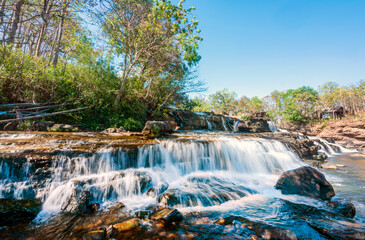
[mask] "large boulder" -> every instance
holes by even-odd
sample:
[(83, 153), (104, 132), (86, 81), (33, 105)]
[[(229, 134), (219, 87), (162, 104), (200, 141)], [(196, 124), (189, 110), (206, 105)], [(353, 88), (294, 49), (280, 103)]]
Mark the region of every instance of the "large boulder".
[(283, 194), (295, 194), (323, 200), (330, 200), (335, 194), (334, 190), (331, 184), (328, 182), (323, 174), (317, 170), (313, 168), (308, 166), (304, 166), (297, 169), (284, 172), (277, 182), (275, 186), (276, 189), (280, 189)]
[(31, 219), (35, 218), (42, 208), (42, 204), (40, 201), (34, 200), (16, 200), (4, 199), (0, 199), (0, 226), (4, 224), (8, 224), (10, 222), (18, 221), (20, 220)]
[(250, 132), (254, 133), (265, 132), (271, 132), (269, 125), (267, 121), (263, 119), (249, 119), (242, 121), (238, 124), (237, 128), (238, 132)]
[(176, 122), (172, 121), (147, 121), (143, 130), (142, 131), (143, 134), (151, 138), (154, 138), (160, 136), (161, 134), (168, 133), (174, 131), (177, 127), (177, 126)]

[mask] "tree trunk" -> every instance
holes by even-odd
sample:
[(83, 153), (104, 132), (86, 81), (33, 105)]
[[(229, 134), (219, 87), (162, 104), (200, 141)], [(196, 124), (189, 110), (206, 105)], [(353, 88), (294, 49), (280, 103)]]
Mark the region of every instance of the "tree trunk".
[(53, 0), (49, 6), (48, 7), (49, 0), (44, 0), (44, 5), (42, 13), (42, 17), (43, 21), (41, 28), (36, 45), (35, 52), (35, 56), (39, 56), (40, 54), (40, 50), (43, 38), (44, 35), (48, 26), (48, 20), (50, 12), (53, 6)]
[(3, 23), (3, 21), (5, 14), (5, 10), (6, 0), (3, 0), (1, 4), (0, 15), (0, 27)]
[(9, 34), (8, 44), (9, 43), (14, 43), (15, 38), (18, 27), (20, 17), (21, 9), (24, 3), (24, 0), (19, 0), (15, 2), (13, 6), (13, 14), (11, 30)]
[(64, 0), (64, 6), (62, 10), (62, 14), (61, 19), (59, 26), (57, 37), (57, 41), (55, 50), (53, 62), (53, 66), (56, 67), (58, 62), (60, 49), (62, 36), (63, 32), (63, 28), (64, 24), (66, 10), (67, 6)]

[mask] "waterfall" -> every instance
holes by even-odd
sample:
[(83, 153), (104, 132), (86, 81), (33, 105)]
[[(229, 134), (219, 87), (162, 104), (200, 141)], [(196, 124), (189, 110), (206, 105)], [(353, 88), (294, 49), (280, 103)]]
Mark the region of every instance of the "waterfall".
[[(150, 187), (167, 186), (170, 191), (174, 191), (179, 194), (188, 193), (190, 197), (187, 201), (181, 203), (182, 207), (201, 205), (218, 204), (224, 200), (216, 200), (215, 195), (226, 193), (228, 199), (235, 199), (256, 191), (259, 180), (264, 176), (271, 176), (303, 165), (300, 159), (287, 149), (285, 145), (278, 141), (261, 139), (240, 139), (228, 137), (217, 137), (168, 140), (163, 140), (157, 144), (142, 147), (129, 151), (107, 147), (100, 149), (97, 153), (89, 154), (71, 154), (66, 151), (59, 154), (49, 169), (50, 173), (40, 181), (30, 176), (30, 172), (33, 166), (28, 162), (20, 169), (4, 160), (0, 160), (0, 197), (14, 198), (18, 199), (34, 197), (44, 201), (43, 210), (48, 211), (59, 211), (63, 203), (75, 192), (86, 190), (90, 192), (94, 201), (103, 203), (123, 201), (132, 208), (138, 204), (145, 203), (150, 204), (158, 200), (145, 194)], [(249, 186), (247, 180), (254, 178), (251, 190), (242, 186)], [(191, 198), (197, 200), (192, 202)]]
[(238, 132), (238, 126), (240, 122), (241, 121), (237, 120), (234, 122), (233, 129), (233, 131), (236, 132)]
[(205, 117), (208, 127), (208, 130), (212, 130), (212, 128), (213, 130), (212, 125), (208, 119), (208, 116)]
[(328, 155), (335, 155), (341, 153), (353, 153), (358, 151), (355, 149), (348, 149), (343, 147), (336, 143), (331, 143), (328, 141), (322, 138), (312, 137), (314, 136), (308, 136), (309, 139), (312, 139), (316, 141), (314, 143), (319, 146), (320, 146), (322, 152), (327, 154)]
[(270, 131), (273, 132), (278, 132), (278, 130), (274, 122), (272, 121), (268, 121)]
[(221, 116), (222, 124), (225, 131), (229, 131), (226, 125), (225, 117), (223, 116)]

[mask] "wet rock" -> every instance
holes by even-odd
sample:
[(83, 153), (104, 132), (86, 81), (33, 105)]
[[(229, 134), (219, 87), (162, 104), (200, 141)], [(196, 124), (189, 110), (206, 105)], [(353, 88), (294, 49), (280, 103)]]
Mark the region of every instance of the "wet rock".
[(353, 218), (356, 214), (356, 209), (354, 205), (355, 204), (349, 203), (344, 203), (336, 201), (328, 201), (326, 204), (326, 205), (334, 210), (334, 211), (339, 213), (344, 216), (349, 218)]
[(147, 195), (151, 197), (155, 197), (161, 194), (167, 190), (168, 189), (168, 185), (167, 183), (165, 184), (160, 184), (156, 186), (154, 186), (148, 189), (146, 193)]
[(152, 180), (152, 179), (147, 173), (143, 172), (136, 172), (135, 175), (137, 178), (138, 183), (139, 181), (140, 190), (142, 193), (146, 191), (151, 186)]
[(320, 233), (326, 236), (331, 239), (341, 240), (344, 239), (365, 239), (365, 224), (357, 222), (348, 222), (339, 220), (329, 219), (306, 218), (306, 221), (308, 225)]
[(232, 216), (228, 216), (218, 219), (216, 222), (217, 224), (226, 225), (232, 224), (238, 222), (239, 222), (245, 227), (249, 229), (254, 231), (260, 237), (266, 239), (287, 239), (296, 240), (297, 238), (295, 234), (291, 231), (290, 230), (274, 226), (260, 222), (255, 222), (239, 216), (235, 216), (231, 215)]
[(169, 224), (176, 223), (182, 221), (183, 217), (181, 213), (176, 209), (163, 209), (152, 214), (150, 218), (153, 220), (158, 220), (156, 221), (162, 220), (165, 224)]
[(95, 231), (92, 231), (83, 236), (82, 240), (102, 240), (106, 239), (106, 232), (103, 230), (99, 230)]
[(42, 203), (40, 201), (32, 200), (16, 200), (4, 199), (0, 199), (0, 225), (7, 224), (7, 223), (22, 220), (35, 218), (39, 212), (40, 212), (42, 207)]
[(100, 206), (100, 204), (95, 202), (90, 204), (89, 203), (88, 210), (91, 212), (97, 212), (99, 210)]
[(117, 229), (119, 233), (120, 232), (131, 230), (140, 226), (139, 220), (138, 218), (134, 218), (120, 223), (113, 224), (113, 228)]
[(326, 159), (327, 159), (327, 155), (325, 154), (319, 154), (317, 155), (313, 155), (313, 158), (314, 160), (323, 161)]
[[(174, 206), (180, 204), (180, 202), (178, 198), (177, 198), (173, 192), (165, 193), (161, 194), (158, 198), (158, 202), (165, 206)], [(171, 191), (173, 191), (172, 189)]]
[(151, 215), (152, 211), (148, 210), (140, 210), (136, 212), (135, 215), (137, 218), (142, 219), (147, 218)]
[(62, 205), (61, 210), (66, 213), (81, 213), (88, 212), (89, 210), (89, 205), (91, 198), (90, 192), (86, 191), (84, 191), (79, 194), (78, 195), (75, 191), (72, 195), (66, 202)]
[(321, 167), (325, 169), (328, 169), (337, 170), (337, 166), (335, 164), (325, 163), (326, 164), (322, 164)]
[(294, 194), (325, 200), (330, 200), (335, 194), (334, 190), (331, 184), (327, 181), (322, 173), (315, 169), (307, 166), (306, 166), (290, 171), (284, 172), (277, 182), (275, 186), (276, 189), (280, 189), (283, 194)]

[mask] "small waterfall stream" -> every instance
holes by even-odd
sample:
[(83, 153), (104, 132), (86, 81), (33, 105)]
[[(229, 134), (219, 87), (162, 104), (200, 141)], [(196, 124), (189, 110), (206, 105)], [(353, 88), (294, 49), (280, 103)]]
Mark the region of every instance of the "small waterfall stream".
[[(24, 164), (20, 170), (4, 161), (0, 161), (0, 197), (19, 199), (33, 197), (44, 201), (43, 209), (47, 211), (58, 212), (65, 201), (75, 192), (87, 190), (91, 193), (93, 200), (102, 204), (110, 202), (122, 201), (132, 209), (139, 207), (143, 202), (147, 205), (156, 202), (156, 198), (145, 195), (150, 187), (166, 186), (173, 191), (179, 189), (186, 192), (198, 200), (193, 203), (182, 202), (180, 207), (212, 205), (212, 195), (225, 192), (229, 194), (235, 191), (238, 195), (229, 195), (233, 200), (248, 194), (256, 192), (260, 187), (260, 180), (273, 177), (277, 178), (280, 172), (298, 167), (303, 164), (299, 158), (287, 149), (285, 145), (277, 141), (261, 139), (239, 139), (232, 137), (212, 137), (208, 138), (193, 139), (162, 140), (157, 144), (139, 147), (136, 151), (125, 151), (107, 146), (92, 154), (71, 154), (67, 151), (59, 153), (56, 160), (49, 169), (49, 175), (39, 182), (34, 177), (29, 175), (30, 163)], [(201, 184), (206, 181), (210, 181), (204, 185), (204, 191), (201, 190)], [(269, 185), (273, 186), (276, 181), (270, 180)]]

